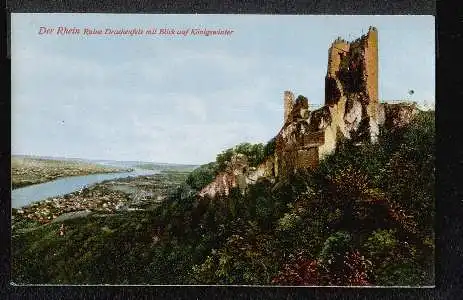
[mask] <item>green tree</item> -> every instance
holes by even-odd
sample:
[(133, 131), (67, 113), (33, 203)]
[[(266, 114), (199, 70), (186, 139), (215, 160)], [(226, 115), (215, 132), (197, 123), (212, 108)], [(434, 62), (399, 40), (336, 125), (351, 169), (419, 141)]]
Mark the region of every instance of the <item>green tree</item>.
[(202, 165), (191, 172), (188, 176), (186, 180), (187, 184), (194, 189), (199, 191), (214, 180), (216, 175), (217, 175), (218, 165), (215, 161), (207, 164)]
[(265, 146), (264, 145), (263, 154), (264, 158), (273, 155), (275, 153), (276, 145), (276, 138), (272, 138), (270, 141), (269, 140)]

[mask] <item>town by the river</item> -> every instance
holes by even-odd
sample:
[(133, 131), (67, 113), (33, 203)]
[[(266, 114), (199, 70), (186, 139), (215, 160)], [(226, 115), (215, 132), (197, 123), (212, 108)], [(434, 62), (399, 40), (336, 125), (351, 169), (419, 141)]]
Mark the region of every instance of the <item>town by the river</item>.
[[(47, 182), (32, 184), (12, 190), (11, 197), (13, 212), (12, 216), (13, 228), (25, 221), (43, 224), (62, 219), (79, 216), (81, 217), (93, 212), (110, 213), (121, 210), (138, 210), (161, 203), (168, 191), (177, 187), (185, 178), (189, 172), (195, 166), (161, 164), (140, 162), (71, 160), (61, 160), (53, 158), (16, 158), (13, 167), (13, 177), (17, 174), (23, 174), (12, 179), (17, 182), (43, 182), (43, 177), (50, 178), (58, 178)], [(37, 173), (41, 173), (41, 178), (33, 178)], [(104, 171), (106, 173), (94, 173), (98, 170)], [(73, 176), (63, 176), (63, 174), (73, 174)], [(92, 174), (81, 175), (86, 173)]]

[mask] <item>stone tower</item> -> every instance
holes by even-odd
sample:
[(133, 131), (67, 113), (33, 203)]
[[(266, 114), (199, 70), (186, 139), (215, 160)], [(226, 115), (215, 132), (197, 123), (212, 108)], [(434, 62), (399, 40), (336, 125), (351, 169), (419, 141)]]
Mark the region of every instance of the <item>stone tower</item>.
[(325, 104), (334, 104), (338, 102), (342, 96), (352, 96), (357, 93), (362, 99), (365, 104), (370, 103), (378, 103), (378, 33), (376, 27), (370, 27), (367, 34), (352, 42), (347, 42), (339, 38), (334, 41), (328, 51), (328, 64), (325, 88)]
[(349, 53), (349, 49), (350, 47), (349, 43), (345, 41), (338, 37), (332, 44), (328, 51), (328, 61), (327, 74), (325, 82), (325, 105), (333, 104), (337, 102), (341, 96), (339, 84), (336, 80), (337, 75), (340, 69), (341, 60)]
[(370, 102), (379, 103), (378, 96), (378, 30), (374, 27), (370, 27), (366, 37), (364, 58), (365, 64), (365, 74), (366, 78), (367, 92)]
[[(340, 133), (347, 138), (363, 138), (364, 133), (368, 132), (371, 140), (375, 140), (379, 132), (378, 119), (378, 30), (374, 27), (370, 27), (368, 33), (351, 42), (347, 42), (339, 38), (332, 43), (328, 53), (328, 67), (325, 82), (325, 105), (331, 106), (336, 105), (338, 113), (337, 118), (340, 122), (343, 118), (345, 122), (340, 127)], [(361, 113), (362, 114), (361, 121), (357, 116)]]
[(289, 116), (293, 109), (294, 105), (294, 94), (290, 91), (285, 91), (284, 94), (284, 125), (287, 121)]

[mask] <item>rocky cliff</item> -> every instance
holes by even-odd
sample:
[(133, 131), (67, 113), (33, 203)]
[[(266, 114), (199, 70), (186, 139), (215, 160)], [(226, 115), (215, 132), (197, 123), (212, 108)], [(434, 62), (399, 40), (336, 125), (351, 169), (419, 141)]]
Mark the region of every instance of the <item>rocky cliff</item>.
[(272, 169), (274, 164), (272, 157), (268, 157), (265, 161), (255, 168), (249, 166), (246, 156), (239, 154), (234, 155), (224, 171), (219, 173), (214, 180), (214, 181), (205, 187), (199, 192), (199, 196), (213, 198), (219, 196), (228, 196), (233, 188), (238, 188), (243, 192), (249, 184), (253, 184), (260, 178), (273, 178), (275, 174), (274, 174)]

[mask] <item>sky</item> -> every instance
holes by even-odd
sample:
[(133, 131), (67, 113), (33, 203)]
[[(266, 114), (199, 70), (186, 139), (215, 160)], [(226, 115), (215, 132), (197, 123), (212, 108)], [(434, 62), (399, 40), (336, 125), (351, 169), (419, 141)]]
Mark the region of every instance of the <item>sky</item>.
[[(324, 82), (327, 69), (328, 48), (339, 35), (346, 40), (354, 40), (367, 32), (370, 26), (376, 26), (379, 36), (379, 97), (383, 100), (407, 98), (409, 89), (415, 91), (410, 100), (431, 103), (435, 100), (435, 27), (433, 16), (350, 16), (208, 15), (34, 14), (12, 14), (11, 30), (12, 90), (12, 153), (17, 154), (115, 160), (131, 160), (189, 164), (200, 164), (215, 160), (216, 154), (241, 142), (265, 143), (278, 133), (283, 121), (283, 92), (290, 89), (296, 95), (305, 95), (312, 104), (322, 104), (324, 100)], [(185, 28), (230, 29), (234, 32), (228, 36), (104, 36), (38, 34), (40, 27), (55, 28), (60, 26), (80, 28), (146, 29), (153, 28)]]

